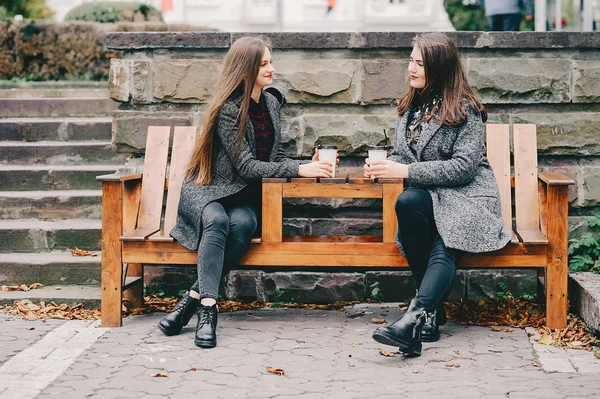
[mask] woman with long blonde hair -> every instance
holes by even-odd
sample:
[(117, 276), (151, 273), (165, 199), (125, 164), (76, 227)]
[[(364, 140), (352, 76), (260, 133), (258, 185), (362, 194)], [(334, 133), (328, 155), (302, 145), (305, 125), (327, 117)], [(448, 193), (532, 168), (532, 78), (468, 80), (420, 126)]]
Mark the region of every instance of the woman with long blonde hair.
[(370, 162), (367, 158), (364, 169), (366, 176), (379, 178), (394, 177), (405, 178), (405, 190), (397, 199), (395, 206), (398, 222), (397, 245), (406, 257), (419, 290), (403, 317), (390, 325), (376, 329), (372, 337), (378, 342), (399, 347), (401, 352), (414, 356), (421, 355), (422, 341), (437, 341), (440, 336), (439, 327), (445, 320), (444, 300), (454, 283), (457, 263), (464, 254), (498, 250), (508, 244), (509, 236), (503, 229), (499, 192), (493, 171), (485, 155), (484, 129), (483, 124), (488, 117), (485, 109), (468, 84), (456, 45), (444, 33), (419, 34), (414, 40), (408, 67), (411, 88), (399, 100), (394, 151), (387, 160)]
[(224, 272), (239, 262), (259, 224), (261, 204), (261, 179), (268, 177), (332, 177), (334, 164), (319, 160), (317, 151), (311, 161), (292, 160), (284, 155), (281, 141), (280, 100), (262, 89), (272, 84), (274, 69), (271, 56), (271, 47), (264, 39), (256, 37), (243, 37), (235, 41), (225, 58), (222, 72), (217, 82), (215, 90), (207, 106), (201, 130), (187, 167), (186, 179), (182, 187), (176, 225), (170, 233), (184, 248), (198, 251), (198, 279), (187, 294), (181, 299), (172, 312), (166, 315), (159, 323), (159, 329), (168, 336), (178, 334), (196, 312), (198, 319), (194, 341), (197, 346), (207, 348), (216, 347), (217, 304), (219, 283)]

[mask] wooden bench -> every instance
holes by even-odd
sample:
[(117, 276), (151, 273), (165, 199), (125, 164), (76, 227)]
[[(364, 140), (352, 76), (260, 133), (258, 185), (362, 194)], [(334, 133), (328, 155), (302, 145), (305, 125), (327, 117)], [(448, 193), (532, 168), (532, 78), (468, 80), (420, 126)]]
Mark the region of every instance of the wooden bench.
[[(241, 266), (322, 266), (394, 268), (407, 267), (406, 259), (398, 252), (394, 239), (397, 224), (394, 209), (395, 200), (403, 188), (403, 179), (366, 179), (360, 173), (328, 179), (263, 179), (262, 238), (252, 240), (250, 247), (241, 262)], [(185, 249), (168, 235), (175, 222), (185, 165), (195, 142), (196, 127), (175, 127), (172, 136), (170, 127), (149, 127), (143, 174), (98, 176), (102, 183), (102, 281), (101, 286), (102, 326), (121, 326), (123, 295), (134, 306), (141, 306), (143, 299), (143, 264), (196, 264), (196, 253)], [(566, 327), (567, 304), (568, 186), (574, 182), (560, 173), (548, 172), (538, 173), (535, 125), (513, 125), (514, 173), (511, 178), (511, 158), (509, 125), (490, 125), (486, 127), (488, 156), (493, 167), (500, 190), (505, 228), (512, 233), (512, 242), (500, 251), (466, 255), (460, 262), (461, 268), (537, 268), (539, 280), (544, 288), (547, 310), (547, 326), (553, 329)], [(383, 208), (383, 236), (283, 237), (282, 199), (294, 197), (382, 198)], [(168, 169), (169, 142), (172, 141), (171, 162)], [(167, 189), (165, 213), (163, 219), (163, 200)], [(513, 229), (512, 200), (513, 196), (515, 213)]]

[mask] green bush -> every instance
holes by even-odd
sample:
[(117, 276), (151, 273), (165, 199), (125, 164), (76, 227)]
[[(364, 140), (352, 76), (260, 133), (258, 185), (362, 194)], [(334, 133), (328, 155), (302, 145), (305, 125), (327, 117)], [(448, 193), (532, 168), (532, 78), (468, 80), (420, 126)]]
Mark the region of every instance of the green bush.
[(65, 21), (85, 21), (105, 23), (123, 22), (127, 21), (132, 22), (155, 21), (154, 22), (162, 21), (162, 15), (158, 10), (150, 6), (133, 2), (94, 2), (81, 5), (71, 10), (65, 17)]
[(54, 13), (45, 4), (45, 0), (2, 0), (0, 7), (0, 18), (11, 18), (17, 15), (21, 15), (25, 18), (40, 19), (48, 19), (52, 17)]
[(457, 31), (484, 31), (488, 29), (487, 25), (487, 21), (483, 7), (479, 6), (479, 2), (476, 0), (444, 0), (444, 6), (451, 22)]
[(588, 226), (592, 232), (585, 234), (579, 239), (573, 239), (569, 240), (570, 244), (568, 249), (569, 257), (569, 269), (574, 272), (589, 271), (600, 274), (600, 230), (600, 211), (596, 211), (594, 217), (588, 220)]

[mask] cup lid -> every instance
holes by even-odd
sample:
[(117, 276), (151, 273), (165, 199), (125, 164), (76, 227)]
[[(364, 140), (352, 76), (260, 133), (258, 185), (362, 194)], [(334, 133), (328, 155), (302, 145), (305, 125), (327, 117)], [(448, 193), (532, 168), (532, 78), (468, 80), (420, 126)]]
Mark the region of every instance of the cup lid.
[(386, 150), (390, 148), (389, 146), (372, 146), (368, 147), (368, 150)]
[(316, 148), (321, 149), (336, 149), (337, 151), (338, 147), (337, 146), (331, 145), (320, 145)]

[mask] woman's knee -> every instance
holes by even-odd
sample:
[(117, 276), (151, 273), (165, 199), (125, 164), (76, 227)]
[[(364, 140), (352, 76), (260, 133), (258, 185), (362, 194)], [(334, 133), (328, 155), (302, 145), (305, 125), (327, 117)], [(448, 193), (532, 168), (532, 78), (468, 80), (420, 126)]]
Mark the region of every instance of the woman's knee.
[(431, 201), (430, 195), (427, 191), (419, 189), (411, 189), (404, 191), (397, 197), (395, 205), (395, 209), (397, 214), (409, 212), (420, 207), (422, 208), (424, 204)]
[(227, 234), (229, 227), (229, 218), (222, 205), (218, 203), (209, 203), (204, 209), (202, 215), (202, 226), (204, 231), (209, 230), (218, 230), (223, 231)]
[(232, 215), (230, 222), (230, 234), (244, 237), (252, 235), (256, 230), (258, 224), (256, 215), (252, 210), (247, 212), (237, 212), (234, 216)]

